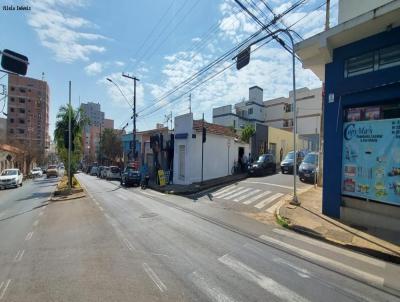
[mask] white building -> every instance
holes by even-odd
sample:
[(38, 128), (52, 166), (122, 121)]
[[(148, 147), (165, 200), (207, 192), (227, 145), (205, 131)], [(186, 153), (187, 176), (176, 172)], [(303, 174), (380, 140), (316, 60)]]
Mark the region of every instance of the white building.
[[(193, 120), (193, 113), (187, 114), (175, 117), (174, 165), (173, 174), (174, 184), (190, 184), (201, 181), (202, 153), (202, 131), (203, 125), (202, 120)], [(230, 175), (233, 165), (242, 155), (248, 155), (250, 151), (249, 144), (241, 142), (237, 139), (235, 134), (230, 128), (210, 123), (205, 122), (204, 126), (206, 129), (206, 141), (204, 144), (203, 180), (207, 180)]]

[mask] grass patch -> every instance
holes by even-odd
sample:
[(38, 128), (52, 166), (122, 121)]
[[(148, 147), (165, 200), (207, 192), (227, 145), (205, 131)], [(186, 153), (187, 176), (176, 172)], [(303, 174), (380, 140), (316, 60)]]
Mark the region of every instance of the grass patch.
[(282, 217), (278, 215), (276, 215), (276, 220), (278, 224), (285, 228), (289, 228), (289, 220), (286, 218)]
[[(68, 193), (68, 176), (66, 175), (62, 177), (57, 186), (56, 194), (54, 195), (62, 195), (66, 193)], [(73, 175), (72, 180), (72, 185), (71, 187), (73, 191), (82, 189), (79, 183), (75, 177)]]

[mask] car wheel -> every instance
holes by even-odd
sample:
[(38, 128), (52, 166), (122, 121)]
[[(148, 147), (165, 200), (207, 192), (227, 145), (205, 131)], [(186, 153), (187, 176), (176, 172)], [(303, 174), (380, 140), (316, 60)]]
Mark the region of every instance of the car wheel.
[(21, 182), (20, 186), (22, 187), (23, 183)]

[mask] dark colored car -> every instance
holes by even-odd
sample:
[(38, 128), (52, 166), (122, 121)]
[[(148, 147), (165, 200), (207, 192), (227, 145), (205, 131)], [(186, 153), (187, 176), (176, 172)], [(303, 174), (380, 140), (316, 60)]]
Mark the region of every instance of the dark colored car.
[(307, 154), (299, 167), (298, 175), (300, 180), (314, 183), (315, 182), (318, 171), (318, 153), (314, 152), (311, 152)]
[(248, 166), (248, 174), (251, 175), (257, 176), (269, 174), (272, 174), (276, 172), (276, 167), (275, 158), (272, 154), (268, 153), (259, 156), (258, 160)]
[(141, 176), (140, 171), (136, 170), (132, 167), (127, 166), (121, 175), (121, 179), (120, 180), (121, 186), (138, 185), (139, 187), (141, 180)]
[[(283, 173), (290, 173), (292, 174), (294, 170), (293, 168), (294, 164), (294, 151), (289, 151), (283, 160), (280, 165), (282, 174)], [(297, 160), (296, 164), (297, 170), (297, 172), (301, 163), (304, 158), (305, 154), (303, 151), (298, 151), (296, 152), (297, 156)]]

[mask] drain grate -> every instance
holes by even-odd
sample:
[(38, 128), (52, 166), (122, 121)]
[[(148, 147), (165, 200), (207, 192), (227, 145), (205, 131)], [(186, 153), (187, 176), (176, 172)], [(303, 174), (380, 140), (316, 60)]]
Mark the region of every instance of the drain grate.
[(158, 214), (153, 212), (148, 212), (150, 213), (144, 213), (140, 216), (138, 217), (141, 218), (150, 218), (158, 216)]

